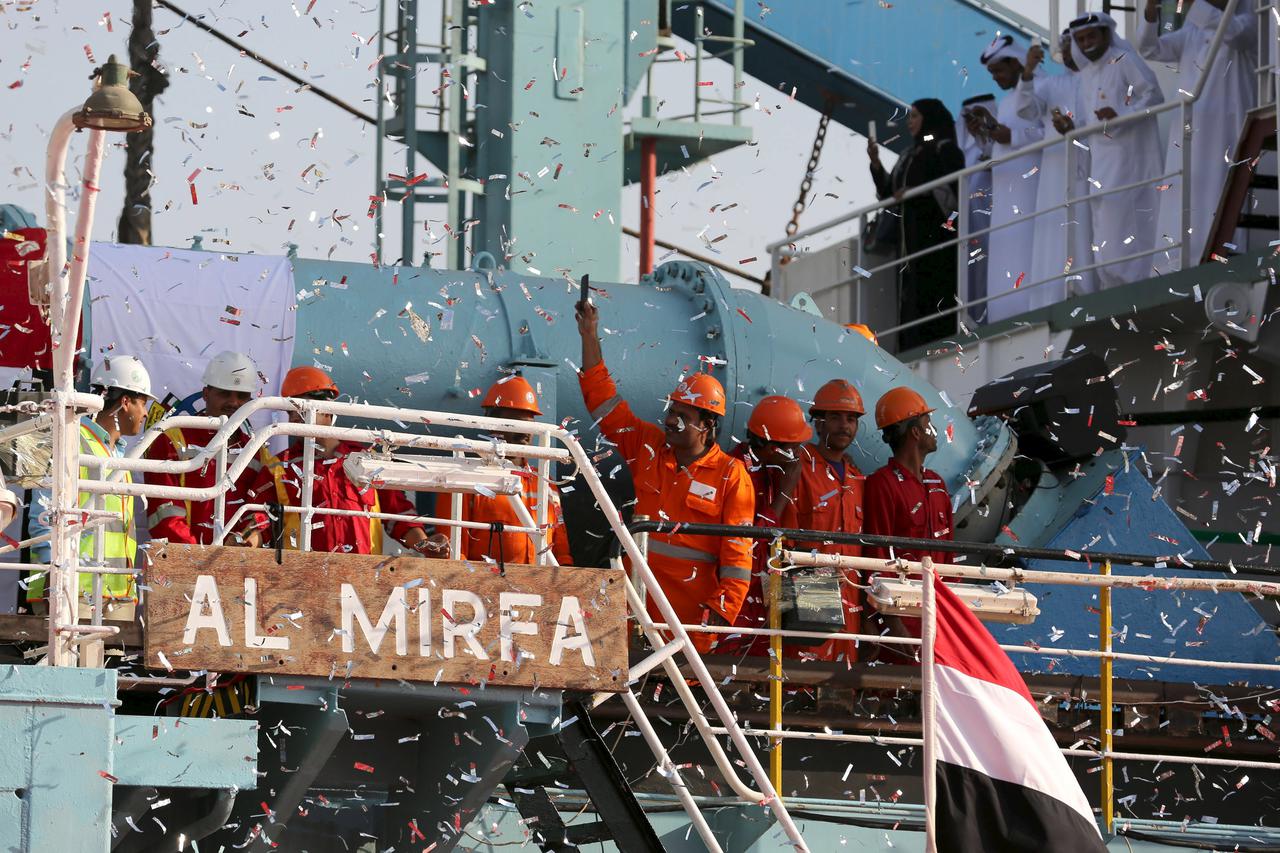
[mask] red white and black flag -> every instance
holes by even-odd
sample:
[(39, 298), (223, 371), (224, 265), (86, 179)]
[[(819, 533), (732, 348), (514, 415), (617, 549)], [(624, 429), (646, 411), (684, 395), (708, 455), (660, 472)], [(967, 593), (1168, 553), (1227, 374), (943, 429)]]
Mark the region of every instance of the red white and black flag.
[(925, 599), (934, 598), (936, 618), (932, 655), (924, 654), (932, 701), (926, 696), (926, 750), (932, 753), (935, 789), (925, 796), (932, 804), (935, 849), (940, 853), (972, 853), (976, 851), (1034, 851), (1038, 853), (1105, 853), (1106, 849), (1086, 797), (1042, 719), (1020, 674), (974, 614), (943, 583), (926, 580)]

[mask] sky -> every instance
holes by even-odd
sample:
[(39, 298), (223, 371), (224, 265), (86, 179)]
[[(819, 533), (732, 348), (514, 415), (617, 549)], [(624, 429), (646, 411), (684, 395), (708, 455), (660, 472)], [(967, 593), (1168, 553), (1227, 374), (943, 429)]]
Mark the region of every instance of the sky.
[[(154, 11), (161, 61), (172, 81), (155, 106), (154, 231), (156, 244), (189, 246), (194, 235), (202, 235), (205, 248), (282, 254), (292, 242), (302, 256), (352, 261), (370, 260), (374, 222), (365, 215), (374, 186), (374, 129), (212, 39), (164, 8)], [(0, 202), (17, 203), (44, 219), (41, 180), (47, 134), (61, 112), (78, 104), (89, 92), (89, 72), (113, 52), (125, 59), (132, 4), (127, 0), (0, 0), (0, 99), (8, 119), (0, 119)], [(749, 77), (746, 100), (762, 95), (766, 109), (744, 113), (758, 144), (737, 149), (661, 178), (657, 236), (731, 262), (758, 257), (742, 269), (759, 277), (769, 268), (764, 245), (781, 237), (800, 184), (818, 120), (816, 112)], [(180, 6), (308, 80), (372, 114), (377, 23), (377, 0), (221, 0), (179, 0)], [(801, 224), (811, 225), (873, 201), (864, 138), (834, 125), (828, 135), (813, 196)], [(123, 196), (123, 153), (116, 144), (108, 153), (93, 232), (96, 240), (113, 240)], [(657, 65), (656, 87), (666, 100), (665, 114), (688, 112), (694, 83), (688, 65)], [(697, 190), (712, 177), (730, 177), (738, 206), (729, 217), (710, 213), (708, 199)], [(704, 74), (720, 98), (731, 91), (729, 65), (715, 61)], [(639, 258), (636, 240), (623, 237), (623, 281), (634, 281)], [(624, 193), (623, 224), (638, 226), (639, 192), (633, 186)], [(1044, 0), (1013, 0), (1007, 5), (1030, 17), (1048, 18)], [(85, 144), (76, 138), (68, 166), (74, 183)], [(398, 225), (387, 217), (388, 253), (399, 244)], [(710, 247), (698, 235), (729, 235)], [(627, 111), (639, 113), (638, 96)], [(399, 149), (388, 141), (387, 156)]]

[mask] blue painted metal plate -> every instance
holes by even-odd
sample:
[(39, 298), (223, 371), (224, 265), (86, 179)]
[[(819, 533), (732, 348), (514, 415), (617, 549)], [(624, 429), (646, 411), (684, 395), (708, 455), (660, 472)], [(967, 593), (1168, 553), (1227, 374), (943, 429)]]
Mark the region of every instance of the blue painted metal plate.
[(252, 788), (257, 784), (258, 725), (254, 720), (119, 716), (116, 721), (115, 774), (121, 784), (215, 789)]

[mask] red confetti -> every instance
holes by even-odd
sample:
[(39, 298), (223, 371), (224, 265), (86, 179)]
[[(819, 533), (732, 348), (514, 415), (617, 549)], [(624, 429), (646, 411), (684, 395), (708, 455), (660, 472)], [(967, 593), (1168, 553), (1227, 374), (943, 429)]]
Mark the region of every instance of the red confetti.
[(105, 771), (102, 770), (98, 771), (100, 776), (108, 781), (113, 784), (118, 783), (119, 779), (115, 776)]
[(198, 205), (198, 199), (197, 190), (195, 184), (191, 183), (189, 187), (191, 199), (193, 204)]
[(753, 322), (748, 315), (743, 309), (739, 307), (736, 310), (749, 324)]
[(1022, 273), (1020, 273), (1016, 280), (1014, 285), (1014, 289), (1019, 289), (1025, 278), (1025, 272)]
[(1105, 479), (1104, 490), (1103, 489), (1104, 495), (1111, 495), (1114, 493), (1115, 479), (1114, 475), (1108, 474)]
[(359, 762), (355, 762), (353, 766), (357, 770), (368, 773), (373, 773), (375, 768), (373, 766), (369, 765)]

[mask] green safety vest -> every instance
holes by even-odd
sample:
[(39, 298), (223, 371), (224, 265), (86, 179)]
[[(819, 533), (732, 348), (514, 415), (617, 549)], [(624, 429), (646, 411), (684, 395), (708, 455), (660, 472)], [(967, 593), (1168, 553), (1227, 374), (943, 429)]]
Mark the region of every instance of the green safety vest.
[[(82, 565), (97, 565), (97, 536), (103, 536), (103, 555), (102, 566), (112, 568), (132, 568), (138, 544), (133, 534), (134, 522), (134, 496), (114, 494), (98, 495), (98, 508), (111, 513), (116, 518), (83, 534), (80, 540), (80, 561)], [(110, 600), (137, 600), (136, 581), (134, 575), (102, 575), (103, 597)], [(80, 424), (80, 452), (102, 458), (110, 458), (112, 454), (90, 428)], [(28, 585), (28, 600), (45, 599), (46, 576), (42, 575)], [(83, 596), (93, 593), (94, 574), (80, 573), (78, 580), (79, 595)], [(79, 475), (82, 480), (98, 479), (102, 472), (81, 466)], [(77, 506), (83, 509), (88, 508), (95, 496), (86, 492), (80, 492)], [(120, 482), (129, 483), (133, 482), (129, 471), (124, 471)]]

